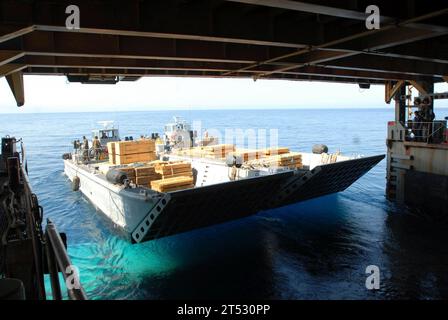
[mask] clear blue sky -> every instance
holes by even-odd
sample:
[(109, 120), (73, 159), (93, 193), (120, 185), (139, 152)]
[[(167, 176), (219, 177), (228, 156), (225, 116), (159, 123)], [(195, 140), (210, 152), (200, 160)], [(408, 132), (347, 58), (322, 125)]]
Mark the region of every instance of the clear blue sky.
[[(264, 108), (374, 108), (389, 107), (384, 102), (384, 86), (372, 86), (370, 90), (360, 90), (357, 85), (310, 82), (261, 80), (255, 82), (250, 79), (226, 79), (170, 78), (166, 77), (154, 78), (143, 78), (136, 82), (122, 82), (115, 85), (84, 85), (73, 83), (68, 83), (65, 77), (59, 76), (24, 76), (26, 105), (22, 108), (17, 108), (11, 92), (5, 79), (0, 79), (0, 113), (17, 113), (56, 112), (129, 111), (134, 110), (138, 111), (176, 109), (244, 109), (251, 108), (255, 109)], [(448, 91), (448, 84), (437, 85), (436, 91), (440, 92)], [(448, 101), (438, 102), (438, 107), (448, 107)]]

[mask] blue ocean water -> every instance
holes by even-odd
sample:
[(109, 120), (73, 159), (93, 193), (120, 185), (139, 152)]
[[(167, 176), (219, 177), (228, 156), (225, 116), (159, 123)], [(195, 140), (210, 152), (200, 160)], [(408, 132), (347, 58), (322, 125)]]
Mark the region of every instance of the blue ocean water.
[[(181, 116), (190, 121), (201, 120), (205, 127), (222, 130), (234, 128), (245, 129), (279, 129), (279, 145), (302, 151), (310, 151), (313, 144), (326, 143), (332, 152), (340, 150), (346, 155), (359, 154), (366, 155), (385, 154), (386, 122), (394, 119), (392, 109), (298, 110), (163, 111), (157, 112), (28, 114), (0, 116), (0, 136), (13, 135), (24, 140), (27, 147), (31, 184), (45, 210), (45, 217), (50, 218), (57, 224), (59, 231), (67, 233), (70, 255), (74, 264), (79, 268), (82, 282), (90, 299), (263, 298), (292, 299), (373, 299), (448, 298), (448, 228), (424, 216), (418, 215), (396, 206), (385, 199), (386, 166), (384, 161), (344, 192), (266, 212), (241, 220), (137, 245), (133, 245), (120, 238), (108, 221), (79, 193), (72, 192), (68, 181), (63, 174), (62, 154), (70, 150), (72, 140), (89, 134), (101, 120), (114, 120), (119, 124), (121, 136), (146, 134), (163, 131), (163, 125), (172, 120), (172, 115)], [(377, 265), (381, 272), (381, 286), (379, 291), (370, 291), (365, 288), (366, 267), (370, 265)]]

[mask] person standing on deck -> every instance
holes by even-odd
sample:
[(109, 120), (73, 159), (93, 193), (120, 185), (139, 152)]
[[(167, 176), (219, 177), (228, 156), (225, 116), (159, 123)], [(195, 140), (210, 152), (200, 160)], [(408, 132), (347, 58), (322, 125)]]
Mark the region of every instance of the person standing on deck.
[(89, 143), (86, 137), (84, 135), (83, 138), (83, 142), (82, 146), (83, 152), (83, 157), (84, 161), (88, 161), (89, 159)]
[(97, 135), (96, 137), (95, 135), (93, 142), (92, 141), (92, 145), (94, 152), (96, 162), (97, 161), (99, 161), (100, 153), (101, 153), (101, 149), (102, 147), (100, 142)]

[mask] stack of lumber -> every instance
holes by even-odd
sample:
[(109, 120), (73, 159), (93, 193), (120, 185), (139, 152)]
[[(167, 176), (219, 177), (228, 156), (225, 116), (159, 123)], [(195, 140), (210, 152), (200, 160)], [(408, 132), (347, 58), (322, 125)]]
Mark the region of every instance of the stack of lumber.
[(227, 154), (235, 151), (235, 146), (231, 144), (219, 144), (221, 145), (216, 145), (204, 147), (203, 150), (203, 157), (207, 158), (220, 159), (226, 158)]
[(181, 149), (173, 150), (172, 153), (179, 156), (195, 157), (199, 157), (199, 158), (203, 157), (203, 147), (196, 147), (194, 148)]
[(160, 163), (155, 165), (155, 172), (161, 175), (162, 179), (167, 179), (177, 177), (191, 177), (193, 176), (191, 163), (187, 162), (170, 162), (166, 163), (162, 162)]
[(289, 148), (283, 147), (277, 147), (275, 148), (269, 148), (264, 150), (264, 154), (267, 156), (272, 156), (286, 154), (290, 153), (290, 152)]
[(301, 168), (303, 167), (301, 154), (297, 153), (294, 153), (290, 152), (290, 153), (273, 156), (269, 157), (264, 160), (267, 163), (271, 166), (282, 167), (297, 168)]
[(290, 152), (290, 153), (278, 155), (270, 156), (256, 160), (248, 161), (245, 165), (253, 168), (258, 167), (286, 167), (292, 169), (301, 168), (303, 167), (302, 160), (302, 156), (299, 154)]
[(219, 139), (214, 137), (207, 137), (209, 138), (204, 138), (203, 140), (199, 142), (199, 145), (203, 146), (207, 146), (217, 144), (219, 143)]
[(129, 181), (135, 182), (136, 180), (136, 173), (134, 167), (120, 167), (116, 169), (118, 169), (123, 172), (126, 173), (127, 176)]
[(151, 183), (151, 189), (152, 189), (159, 192), (169, 192), (182, 190), (192, 188), (194, 187), (193, 178), (194, 177), (181, 176), (183, 177), (176, 177), (159, 180), (153, 181)]
[(135, 167), (135, 171), (136, 177), (135, 183), (140, 186), (143, 186), (150, 187), (151, 182), (157, 180), (161, 179), (161, 175), (157, 173), (156, 172), (155, 167), (152, 165), (146, 165), (148, 166)]
[(152, 161), (156, 159), (155, 148), (155, 140), (150, 140), (145, 139), (141, 140), (135, 141), (130, 141), (112, 142), (108, 143), (109, 163), (115, 165), (121, 165), (133, 163), (144, 162), (148, 162)]
[(236, 151), (230, 154), (239, 157), (244, 161), (242, 162), (247, 162), (253, 160), (260, 159), (264, 157), (264, 151), (260, 150), (244, 149), (236, 149)]
[(200, 158), (219, 159), (224, 159), (227, 154), (235, 151), (235, 146), (231, 144), (219, 144), (221, 145), (216, 145), (204, 147), (197, 147), (185, 149), (174, 150), (173, 153), (180, 156), (184, 156)]

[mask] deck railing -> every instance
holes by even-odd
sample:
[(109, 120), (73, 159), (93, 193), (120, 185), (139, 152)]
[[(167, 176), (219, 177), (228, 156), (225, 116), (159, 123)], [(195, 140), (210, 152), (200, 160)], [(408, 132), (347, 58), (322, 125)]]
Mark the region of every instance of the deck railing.
[(446, 142), (447, 121), (420, 122), (408, 121), (406, 124), (406, 131), (405, 140), (408, 141), (428, 143), (439, 144)]
[(62, 272), (66, 285), (68, 295), (71, 300), (87, 300), (87, 297), (83, 288), (80, 283), (79, 276), (76, 270), (73, 266), (66, 250), (65, 245), (60, 235), (57, 231), (56, 226), (48, 219), (45, 231), (47, 264), (49, 273), (53, 297), (54, 300), (62, 300), (61, 287), (59, 281), (59, 271)]

